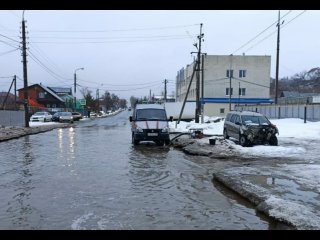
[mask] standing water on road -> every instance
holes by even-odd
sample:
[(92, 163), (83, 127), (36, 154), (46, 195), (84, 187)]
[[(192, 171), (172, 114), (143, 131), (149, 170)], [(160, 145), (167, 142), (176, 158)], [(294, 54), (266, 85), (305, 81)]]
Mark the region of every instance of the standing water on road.
[(155, 146), (155, 144), (141, 144), (135, 147), (131, 143), (131, 134), (127, 111), (112, 117), (78, 122), (74, 127), (50, 131), (0, 143), (0, 229), (271, 229), (280, 227), (269, 219), (256, 213), (252, 206), (230, 193), (214, 185), (206, 164), (197, 163), (199, 157), (189, 156), (172, 148)]

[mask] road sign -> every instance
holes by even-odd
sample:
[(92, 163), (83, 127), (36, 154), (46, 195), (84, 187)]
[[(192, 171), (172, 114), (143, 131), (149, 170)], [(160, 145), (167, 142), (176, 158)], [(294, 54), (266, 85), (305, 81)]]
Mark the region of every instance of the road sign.
[(79, 99), (80, 105), (85, 106), (86, 104), (86, 99)]

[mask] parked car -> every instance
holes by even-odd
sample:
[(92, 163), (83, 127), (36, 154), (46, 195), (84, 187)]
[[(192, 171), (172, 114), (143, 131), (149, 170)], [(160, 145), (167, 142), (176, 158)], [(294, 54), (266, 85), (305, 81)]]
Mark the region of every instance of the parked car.
[(63, 112), (56, 112), (52, 117), (52, 121), (57, 122), (61, 121), (60, 120), (60, 117)]
[[(169, 144), (170, 142), (169, 133), (169, 129), (167, 116), (164, 107), (158, 104), (137, 104), (133, 112), (133, 114), (129, 119), (131, 123), (132, 141), (133, 144), (136, 145), (141, 141), (154, 141), (157, 145)], [(170, 117), (169, 121), (172, 121), (173, 117)]]
[(52, 115), (48, 112), (37, 112), (33, 114), (30, 119), (31, 122), (42, 122), (51, 121), (52, 119)]
[(78, 112), (72, 112), (73, 120), (76, 121), (80, 121), (78, 120), (82, 119), (82, 114)]
[(73, 123), (74, 120), (71, 112), (57, 112), (53, 115), (52, 120), (52, 121), (57, 122), (68, 122)]
[(259, 113), (247, 111), (232, 111), (227, 114), (224, 124), (223, 130), (224, 138), (227, 139), (230, 137), (234, 138), (239, 141), (240, 146), (251, 146), (255, 144), (265, 144), (267, 143), (274, 146), (278, 145), (278, 140), (275, 134), (279, 134), (278, 128), (269, 121), (266, 116)]
[(66, 122), (73, 123), (74, 121), (73, 117), (71, 112), (61, 112), (59, 119), (59, 122)]

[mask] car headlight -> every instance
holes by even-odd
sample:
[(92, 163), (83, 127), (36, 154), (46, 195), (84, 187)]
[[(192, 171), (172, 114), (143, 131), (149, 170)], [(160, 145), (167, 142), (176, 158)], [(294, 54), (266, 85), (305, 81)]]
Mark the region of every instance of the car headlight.
[(143, 129), (139, 127), (137, 127), (136, 130), (136, 132), (138, 132), (142, 133), (143, 131)]
[(161, 131), (161, 132), (165, 133), (169, 132), (169, 128), (167, 127), (163, 128)]

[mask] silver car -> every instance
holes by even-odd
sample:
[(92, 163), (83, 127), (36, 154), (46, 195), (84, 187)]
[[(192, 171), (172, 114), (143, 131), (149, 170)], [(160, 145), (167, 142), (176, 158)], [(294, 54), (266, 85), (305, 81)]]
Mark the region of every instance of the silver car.
[(51, 121), (52, 119), (52, 115), (48, 112), (37, 112), (33, 114), (30, 119), (31, 122), (42, 122)]
[(71, 112), (62, 112), (60, 113), (59, 122), (66, 122), (73, 123), (74, 121), (73, 117)]

